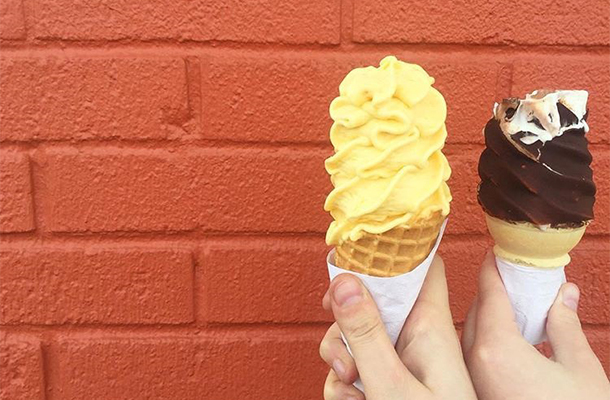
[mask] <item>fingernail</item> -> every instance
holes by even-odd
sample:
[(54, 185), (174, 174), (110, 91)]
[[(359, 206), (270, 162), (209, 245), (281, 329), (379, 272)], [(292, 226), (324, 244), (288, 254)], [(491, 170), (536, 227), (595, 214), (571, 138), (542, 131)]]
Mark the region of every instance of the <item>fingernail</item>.
[(353, 279), (346, 279), (338, 284), (335, 288), (333, 292), (333, 296), (334, 300), (339, 306), (344, 307), (358, 303), (362, 297), (362, 293), (361, 286)]
[(564, 287), (562, 294), (562, 300), (564, 305), (572, 310), (576, 312), (578, 307), (579, 295), (579, 291), (576, 285), (570, 284)]
[(344, 378), (345, 374), (345, 367), (342, 361), (338, 359), (335, 359), (333, 362), (333, 369), (337, 375), (341, 378)]

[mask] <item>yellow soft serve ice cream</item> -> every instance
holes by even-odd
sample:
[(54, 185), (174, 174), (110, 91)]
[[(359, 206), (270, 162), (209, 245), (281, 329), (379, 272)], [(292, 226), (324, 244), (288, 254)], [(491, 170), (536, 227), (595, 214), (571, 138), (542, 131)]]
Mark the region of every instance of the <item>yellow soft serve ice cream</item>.
[(327, 197), (324, 207), (334, 219), (327, 232), (326, 241), (328, 245), (337, 245), (347, 240), (356, 241), (366, 233), (381, 234), (399, 226), (408, 227), (437, 213), (448, 215), (451, 195), (446, 182), (452, 172), (442, 151), (447, 133), (445, 128), (446, 106), (444, 98), (432, 85), (435, 81), (420, 66), (403, 62), (390, 55), (382, 60), (379, 67), (358, 68), (350, 72), (339, 86), (340, 96), (334, 99), (330, 106), (330, 114), (334, 122), (329, 135), (336, 154), (326, 160), (325, 165), (335, 189)]

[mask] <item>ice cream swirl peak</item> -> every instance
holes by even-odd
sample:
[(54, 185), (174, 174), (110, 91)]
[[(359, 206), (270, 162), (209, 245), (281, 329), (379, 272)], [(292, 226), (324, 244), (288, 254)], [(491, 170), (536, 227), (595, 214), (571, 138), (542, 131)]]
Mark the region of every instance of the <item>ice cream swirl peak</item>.
[(379, 67), (358, 68), (350, 72), (339, 86), (340, 95), (330, 104), (330, 115), (334, 122), (329, 135), (336, 153), (324, 163), (335, 189), (327, 197), (324, 209), (330, 212), (334, 220), (328, 230), (326, 240), (328, 244), (338, 244), (345, 240), (357, 240), (365, 232), (382, 233), (400, 225), (409, 225), (436, 212), (448, 214), (451, 196), (446, 182), (451, 172), (447, 161), (442, 152), (447, 133), (445, 123), (447, 110), (444, 98), (432, 85), (435, 81), (420, 66), (399, 61), (393, 55), (382, 59)]

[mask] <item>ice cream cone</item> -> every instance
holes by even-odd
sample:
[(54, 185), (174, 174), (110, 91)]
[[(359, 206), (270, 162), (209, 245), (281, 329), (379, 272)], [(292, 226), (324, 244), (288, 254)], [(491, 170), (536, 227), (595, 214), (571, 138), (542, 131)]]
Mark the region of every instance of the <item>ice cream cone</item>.
[(486, 220), (489, 231), (495, 241), (494, 254), (501, 258), (520, 265), (542, 268), (551, 268), (567, 265), (570, 261), (569, 253), (579, 242), (585, 233), (586, 225), (574, 228), (550, 228), (542, 229), (528, 222), (512, 223), (486, 215)]
[(596, 191), (590, 166), (592, 158), (588, 148), (587, 100), (588, 92), (580, 90), (539, 90), (520, 98), (509, 98), (495, 104), (492, 117), (484, 127), (485, 148), (480, 157), (478, 170), (481, 181), (478, 188), (478, 200), (485, 213), (488, 229), (495, 242), (494, 250), (496, 266), (514, 312), (515, 321), (523, 337), (531, 344), (538, 344), (546, 340), (546, 324), (549, 311), (556, 298), (562, 284), (566, 282), (565, 268), (570, 262), (569, 252), (577, 245), (583, 236), (587, 225), (593, 218), (593, 207)]
[(338, 267), (371, 276), (386, 277), (391, 277), (409, 272), (421, 263), (429, 254), (438, 236), (442, 224), (445, 218), (441, 213), (436, 213), (427, 219), (421, 219), (409, 227), (399, 226), (381, 234), (373, 234), (367, 233), (356, 241), (346, 241), (336, 247), (336, 257), (335, 262)]
[(336, 267), (376, 277), (396, 276), (412, 270), (428, 256), (439, 233), (441, 224), (449, 213), (451, 196), (447, 182), (451, 173), (450, 166), (442, 151), (447, 135), (445, 124), (447, 109), (443, 95), (433, 87), (434, 80), (420, 66), (403, 62), (389, 55), (381, 61), (379, 67), (356, 68), (347, 75), (339, 87), (339, 96), (331, 103), (329, 111), (334, 122), (329, 133), (335, 153), (324, 162), (334, 188), (327, 197), (323, 208), (333, 217), (326, 236), (326, 244), (336, 247)]

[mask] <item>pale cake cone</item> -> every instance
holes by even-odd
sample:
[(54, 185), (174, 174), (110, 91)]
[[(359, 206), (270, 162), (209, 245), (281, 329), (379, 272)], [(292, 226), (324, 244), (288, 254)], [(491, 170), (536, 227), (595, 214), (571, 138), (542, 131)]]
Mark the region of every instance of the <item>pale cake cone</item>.
[(489, 231), (495, 241), (494, 251), (495, 255), (510, 262), (526, 266), (541, 268), (553, 268), (567, 265), (570, 261), (569, 253), (579, 242), (585, 233), (586, 225), (575, 228), (551, 228), (541, 229), (530, 223), (511, 223), (486, 215), (486, 220)]
[(386, 277), (391, 277), (409, 272), (419, 265), (429, 254), (436, 240), (445, 217), (439, 213), (435, 213), (430, 218), (420, 220), (408, 227), (399, 226), (381, 234), (375, 234), (365, 233), (363, 237), (355, 241), (346, 241), (336, 247), (336, 256), (335, 260), (337, 267), (371, 276)]

